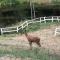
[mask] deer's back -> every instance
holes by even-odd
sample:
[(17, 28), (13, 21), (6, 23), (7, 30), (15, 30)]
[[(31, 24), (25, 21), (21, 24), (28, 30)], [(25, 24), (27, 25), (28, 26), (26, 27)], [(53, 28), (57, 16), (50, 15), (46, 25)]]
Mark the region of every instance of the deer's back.
[(38, 37), (36, 37), (29, 35), (28, 34), (27, 38), (29, 41), (34, 42), (39, 42), (40, 40), (40, 38)]

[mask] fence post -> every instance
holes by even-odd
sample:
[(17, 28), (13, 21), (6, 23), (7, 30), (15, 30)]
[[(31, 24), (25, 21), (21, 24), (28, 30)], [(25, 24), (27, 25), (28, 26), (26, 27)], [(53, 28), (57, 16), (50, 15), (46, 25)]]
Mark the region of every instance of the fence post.
[(57, 15), (57, 19), (59, 23), (59, 19)]
[(56, 27), (54, 34), (55, 37), (57, 33), (57, 29)]
[(40, 24), (41, 22), (41, 17), (39, 18), (40, 20)]
[(23, 24), (22, 26), (22, 31), (23, 29)]
[(3, 31), (1, 27), (1, 36), (3, 33)]
[(52, 23), (53, 21), (53, 16), (52, 18)]
[(27, 26), (28, 28), (28, 21), (26, 21)]
[(44, 21), (46, 24), (46, 20), (44, 16)]
[(17, 32), (18, 34), (18, 30), (19, 30), (17, 26)]

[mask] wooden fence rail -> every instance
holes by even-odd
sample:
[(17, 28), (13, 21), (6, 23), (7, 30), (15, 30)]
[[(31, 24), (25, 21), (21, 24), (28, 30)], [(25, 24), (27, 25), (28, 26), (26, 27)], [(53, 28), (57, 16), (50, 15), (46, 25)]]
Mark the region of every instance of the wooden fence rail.
[(19, 26), (15, 27), (10, 27), (4, 28), (0, 28), (1, 36), (3, 33), (10, 32), (16, 32), (14, 31), (19, 32), (19, 30), (24, 28), (28, 26), (30, 23), (34, 23), (38, 22), (43, 23), (41, 22), (47, 23), (45, 22), (50, 21), (54, 22), (54, 20), (58, 21), (59, 23), (60, 19), (60, 16), (51, 16), (47, 17), (41, 17), (30, 20), (28, 20), (23, 23)]

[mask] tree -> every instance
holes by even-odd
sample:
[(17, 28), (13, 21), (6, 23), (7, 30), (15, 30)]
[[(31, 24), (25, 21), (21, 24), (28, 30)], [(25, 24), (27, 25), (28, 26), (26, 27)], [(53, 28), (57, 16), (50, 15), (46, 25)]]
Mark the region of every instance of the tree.
[(32, 9), (32, 0), (29, 0), (30, 4), (31, 12), (31, 20), (33, 18)]
[(11, 7), (16, 5), (20, 3), (16, 0), (0, 0), (0, 8), (5, 7)]

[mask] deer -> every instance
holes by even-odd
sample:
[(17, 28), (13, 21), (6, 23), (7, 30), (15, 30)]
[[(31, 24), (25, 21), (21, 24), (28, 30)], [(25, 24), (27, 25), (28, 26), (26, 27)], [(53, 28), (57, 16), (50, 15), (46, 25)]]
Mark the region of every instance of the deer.
[(32, 43), (36, 43), (39, 47), (41, 47), (40, 40), (40, 38), (38, 37), (33, 36), (28, 34), (26, 30), (25, 29), (25, 33), (24, 33), (29, 43), (30, 47), (31, 50), (32, 48)]

